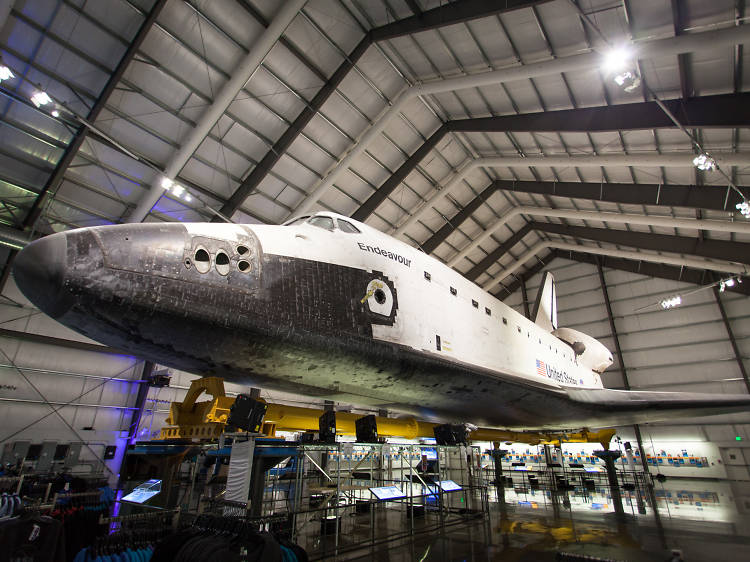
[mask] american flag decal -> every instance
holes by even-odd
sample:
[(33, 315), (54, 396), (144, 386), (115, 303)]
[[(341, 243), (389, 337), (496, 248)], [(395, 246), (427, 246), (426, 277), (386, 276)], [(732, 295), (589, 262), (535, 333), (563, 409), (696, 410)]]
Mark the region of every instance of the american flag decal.
[(547, 372), (545, 363), (537, 359), (536, 361), (537, 373), (541, 376), (547, 376)]

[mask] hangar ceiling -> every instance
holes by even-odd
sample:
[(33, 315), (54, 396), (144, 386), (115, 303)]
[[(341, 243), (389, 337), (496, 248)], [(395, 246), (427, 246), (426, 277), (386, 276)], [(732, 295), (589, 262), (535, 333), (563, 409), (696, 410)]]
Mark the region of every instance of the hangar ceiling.
[[(476, 0), (298, 0), (281, 3), (268, 0), (17, 0), (0, 13), (0, 51), (13, 76), (0, 83), (0, 222), (26, 237), (83, 226), (134, 221), (218, 221), (280, 223), (303, 211), (326, 209), (353, 216), (431, 253), (503, 299), (556, 257), (698, 284), (711, 283), (750, 264), (750, 225), (736, 207), (750, 192), (748, 75), (743, 43), (750, 41), (743, 0), (576, 0), (483, 2)], [(640, 76), (641, 84), (625, 92), (604, 65), (606, 53), (623, 45), (632, 50), (632, 71)], [(715, 158), (720, 170), (699, 171), (692, 163), (701, 148)], [(36, 106), (30, 99), (37, 90), (46, 92), (54, 102)], [(2, 249), (5, 280), (13, 250)], [(164, 176), (177, 183), (169, 189), (161, 187)], [(749, 294), (749, 282), (730, 289)]]

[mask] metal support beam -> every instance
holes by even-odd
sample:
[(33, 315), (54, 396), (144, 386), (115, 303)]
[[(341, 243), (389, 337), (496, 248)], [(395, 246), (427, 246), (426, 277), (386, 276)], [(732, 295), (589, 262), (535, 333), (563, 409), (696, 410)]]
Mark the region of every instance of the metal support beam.
[[(427, 253), (431, 253), (471, 216), (495, 191), (504, 190), (522, 193), (530, 193), (617, 203), (671, 207), (684, 207), (724, 211), (733, 210), (741, 198), (735, 191), (717, 186), (642, 184), (588, 182), (553, 182), (498, 180), (491, 184), (446, 222), (443, 226), (420, 246)], [(750, 189), (740, 187), (744, 191), (750, 196)]]
[[(610, 300), (602, 265), (602, 260), (597, 260), (596, 265), (603, 297), (607, 313), (612, 338), (614, 342), (624, 389), (629, 390), (631, 389), (627, 374), (627, 369), (625, 363), (616, 328)], [(640, 459), (644, 473), (647, 489), (657, 525), (658, 528), (661, 532), (661, 524), (652, 483), (650, 479), (650, 472), (647, 462), (645, 450), (639, 425), (635, 423), (633, 426), (640, 454)]]
[(521, 278), (528, 279), (543, 269), (557, 256), (556, 251), (552, 251), (543, 258), (537, 257), (538, 262), (525, 270), (523, 277), (519, 277), (511, 283), (507, 285), (501, 285), (499, 291), (492, 295), (499, 299), (504, 299), (521, 286)]
[[(652, 101), (564, 110), (479, 118), (455, 120), (448, 123), (450, 130), (466, 132), (526, 131), (541, 132), (591, 132), (639, 130), (645, 129), (674, 128), (675, 124), (657, 103)], [(742, 106), (750, 100), (750, 93), (736, 93), (696, 97), (685, 100), (666, 100), (662, 102), (681, 123), (689, 127), (733, 128), (742, 124), (750, 115), (750, 109)]]
[[(674, 266), (660, 263), (646, 262), (610, 256), (598, 256), (579, 251), (562, 250), (556, 249), (553, 256), (583, 263), (588, 263), (596, 265), (600, 263), (605, 267), (652, 277), (689, 283), (701, 286), (705, 285), (707, 270)], [(742, 283), (726, 289), (729, 291), (750, 296), (750, 284)]]
[(736, 361), (745, 384), (749, 394), (750, 392), (750, 379), (736, 341), (731, 325), (720, 296), (720, 292), (718, 287), (714, 285), (713, 290), (716, 302), (722, 318)]
[[(238, 210), (247, 198), (260, 184), (267, 175), (329, 98), (367, 50), (372, 42), (369, 35), (360, 41), (354, 49), (340, 65), (331, 77), (318, 92), (310, 103), (306, 105), (291, 125), (274, 144), (273, 146), (246, 177), (220, 209), (221, 215), (229, 217)], [(218, 222), (222, 220), (218, 217), (214, 217), (211, 222)]]
[[(371, 30), (345, 59), (330, 78), (279, 139), (237, 188), (220, 210), (221, 215), (229, 217), (238, 210), (247, 198), (260, 184), (273, 167), (323, 106), (363, 55), (373, 43), (396, 38), (427, 30), (473, 20), (479, 18), (549, 2), (550, 0), (507, 0), (500, 5), (482, 0), (464, 0), (444, 5), (418, 14)], [(221, 220), (217, 217), (214, 221)]]
[[(479, 73), (459, 76), (415, 85), (403, 91), (383, 114), (360, 136), (359, 140), (327, 175), (311, 190), (306, 198), (291, 215), (310, 211), (324, 194), (336, 181), (386, 128), (391, 119), (397, 118), (409, 102), (417, 97), (537, 78), (599, 67), (602, 63), (602, 54), (593, 51), (585, 53)], [(634, 57), (647, 60), (676, 55), (680, 53), (699, 51), (706, 48), (730, 47), (750, 40), (750, 30), (743, 26), (736, 26), (731, 28), (686, 34), (685, 36), (640, 41), (634, 47)]]
[(464, 222), (484, 203), (499, 189), (502, 189), (501, 184), (504, 182), (496, 181), (486, 188), (462, 209), (455, 214), (454, 216), (447, 220), (446, 224), (437, 231), (427, 240), (421, 246), (422, 250), (428, 254), (432, 253), (448, 236)]
[(529, 302), (525, 280), (525, 276), (519, 276), (519, 280), (522, 293), (523, 305), (524, 313), (527, 319), (530, 319), (530, 315)]
[(149, 361), (145, 361), (143, 367), (140, 380), (145, 382), (138, 385), (138, 390), (135, 402), (133, 406), (134, 408), (131, 418), (128, 434), (128, 444), (134, 444), (137, 440), (137, 434), (141, 419), (143, 415), (150, 386), (147, 381), (149, 381), (154, 369), (154, 364)]
[(526, 224), (515, 234), (486, 256), (465, 274), (468, 279), (475, 280), (508, 252), (530, 232), (540, 232), (620, 245), (641, 249), (675, 253), (750, 264), (750, 244), (725, 240), (705, 239), (621, 230), (603, 229), (532, 221)]
[[(733, 210), (742, 199), (735, 191), (717, 186), (672, 185), (587, 182), (554, 182), (498, 180), (493, 182), (452, 217), (421, 246), (426, 253), (431, 253), (471, 216), (495, 192), (501, 190), (523, 193), (528, 193), (627, 204), (673, 207), (684, 207), (714, 210)], [(750, 196), (750, 189), (739, 187), (744, 191)]]
[(363, 221), (372, 214), (388, 195), (394, 191), (403, 180), (416, 168), (419, 163), (437, 144), (446, 134), (448, 130), (443, 124), (380, 186), (351, 216), (356, 220)]
[(641, 249), (690, 255), (750, 264), (750, 243), (736, 242), (728, 240), (704, 239), (680, 236), (676, 236), (644, 232), (575, 226), (561, 224), (530, 222), (529, 227), (534, 231), (560, 235), (626, 246)]
[(474, 281), (492, 265), (503, 255), (524, 238), (531, 230), (530, 224), (526, 223), (525, 225), (486, 256), (468, 271), (463, 275), (469, 280)]
[[(355, 220), (365, 221), (397, 187), (441, 139), (450, 132), (586, 132), (672, 128), (674, 124), (663, 110), (654, 101), (596, 107), (448, 121), (442, 126), (400, 166), (393, 176), (384, 182), (352, 216)], [(663, 102), (682, 122), (694, 127), (734, 127), (745, 119), (750, 119), (750, 94), (728, 94), (693, 98), (687, 101), (669, 100)]]
[[(688, 185), (610, 183), (594, 182), (519, 182), (501, 181), (499, 188), (515, 192), (540, 194), (625, 204), (694, 208), (734, 212), (736, 204), (742, 200), (740, 195), (724, 186), (706, 185), (702, 186)], [(750, 196), (750, 189), (740, 185), (740, 189)]]
[[(682, 99), (686, 100), (691, 97), (692, 89), (690, 86), (690, 80), (688, 72), (688, 67), (690, 59), (690, 55), (686, 53), (678, 54), (678, 66)], [(671, 0), (671, 5), (674, 34), (676, 36), (682, 35), (684, 28), (684, 3), (680, 0)]]
[[(511, 208), (483, 232), (475, 237), (472, 242), (465, 246), (447, 262), (453, 268), (494, 235), (506, 228), (511, 220), (524, 216), (538, 216), (585, 220), (635, 225), (657, 226), (671, 228), (702, 229), (719, 232), (726, 232), (750, 234), (750, 224), (742, 221), (684, 219), (658, 215), (648, 215), (560, 209), (532, 206), (520, 206)], [(705, 269), (715, 269), (734, 272), (734, 268), (727, 270), (725, 263), (721, 268), (696, 265), (693, 259), (693, 266)], [(552, 247), (556, 246), (561, 249), (569, 249), (559, 245), (558, 241), (548, 241), (547, 246)], [(610, 255), (630, 258), (619, 250), (613, 250)], [(634, 258), (639, 260), (650, 261), (649, 256)], [(509, 267), (507, 274), (511, 274), (516, 266)], [(691, 265), (690, 260), (676, 265)], [(581, 250), (591, 253), (602, 253), (588, 250)], [(670, 259), (665, 258), (663, 262), (670, 263)]]
[(630, 390), (630, 386), (622, 352), (618, 338), (607, 288), (601, 263), (597, 262), (597, 269), (602, 293), (609, 323), (611, 335), (613, 339), (617, 356), (623, 383), (624, 390)]
[(108, 354), (125, 355), (129, 357), (130, 353), (110, 347), (92, 343), (64, 339), (45, 335), (0, 328), (0, 337), (16, 339), (48, 345), (53, 345), (77, 350)]
[[(157, 0), (136, 34), (87, 115), (86, 120), (90, 123), (94, 122), (105, 107), (107, 101), (122, 78), (128, 66), (135, 56), (167, 1), (168, 0)], [(88, 133), (88, 127), (82, 125), (68, 145), (53, 172), (37, 196), (22, 224), (23, 228), (27, 228), (34, 224), (41, 212), (42, 206), (46, 197), (49, 192), (56, 190), (63, 178), (65, 172), (82, 145)]]
[[(194, 128), (190, 130), (177, 151), (171, 155), (164, 169), (164, 175), (171, 180), (175, 179), (213, 128), (260, 66), (265, 58), (302, 9), (307, 0), (288, 0), (281, 5), (270, 24), (255, 40), (251, 48), (233, 70), (231, 76), (218, 92), (207, 108), (203, 111)], [(128, 218), (128, 222), (142, 222), (165, 192), (161, 184), (161, 177), (155, 177), (148, 192), (142, 196), (135, 209)]]
[(493, 15), (497, 15), (508, 12), (547, 3), (551, 0), (504, 0), (500, 2), (488, 2), (484, 0), (461, 0), (450, 3), (444, 3), (435, 8), (407, 18), (374, 29), (370, 32), (374, 41), (382, 41), (420, 32), (465, 22)]

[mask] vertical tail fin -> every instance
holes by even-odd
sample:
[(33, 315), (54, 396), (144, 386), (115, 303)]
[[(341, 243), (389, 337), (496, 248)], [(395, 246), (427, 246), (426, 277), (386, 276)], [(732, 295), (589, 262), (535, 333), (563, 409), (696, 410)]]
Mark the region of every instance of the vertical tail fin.
[(558, 328), (556, 291), (554, 278), (551, 272), (546, 271), (542, 279), (542, 283), (538, 291), (532, 315), (535, 323), (540, 327), (550, 332)]

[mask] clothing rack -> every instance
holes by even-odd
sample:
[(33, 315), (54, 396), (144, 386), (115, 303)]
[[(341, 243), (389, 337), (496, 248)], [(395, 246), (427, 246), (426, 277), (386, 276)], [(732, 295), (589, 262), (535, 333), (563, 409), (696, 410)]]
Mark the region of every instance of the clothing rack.
[(178, 508), (162, 510), (154, 512), (133, 514), (117, 516), (105, 517), (102, 514), (99, 519), (100, 524), (124, 523), (128, 522), (157, 520), (161, 517), (171, 515), (172, 519), (171, 523), (172, 527), (176, 529), (179, 521), (180, 511), (181, 511), (179, 507)]
[(52, 504), (56, 504), (64, 500), (77, 499), (81, 499), (94, 497), (101, 497), (101, 490), (96, 490), (94, 491), (82, 492), (74, 493), (62, 492), (55, 493)]
[(54, 510), (56, 506), (54, 503), (42, 503), (36, 504), (26, 504), (22, 507), (24, 511), (37, 511), (41, 512), (50, 511)]
[[(196, 526), (223, 531), (234, 529), (236, 531), (244, 527), (241, 526), (250, 525), (257, 530), (272, 531), (272, 523), (282, 523), (288, 521), (288, 514), (273, 515), (252, 517), (247, 515), (247, 511), (242, 515), (227, 515), (205, 512), (198, 514), (190, 514), (193, 519), (189, 522), (184, 522), (189, 526)], [(243, 502), (232, 502), (235, 503), (245, 503)]]
[(202, 498), (199, 505), (198, 514), (206, 513), (210, 513), (214, 515), (230, 516), (235, 517), (246, 517), (249, 509), (249, 502), (236, 501), (213, 497), (215, 498)]
[(0, 477), (0, 487), (4, 484), (12, 484), (13, 482), (18, 481), (15, 492), (16, 494), (20, 494), (25, 476), (24, 474), (20, 476), (4, 477)]

